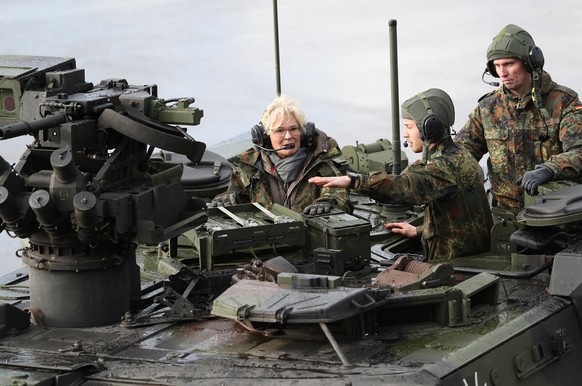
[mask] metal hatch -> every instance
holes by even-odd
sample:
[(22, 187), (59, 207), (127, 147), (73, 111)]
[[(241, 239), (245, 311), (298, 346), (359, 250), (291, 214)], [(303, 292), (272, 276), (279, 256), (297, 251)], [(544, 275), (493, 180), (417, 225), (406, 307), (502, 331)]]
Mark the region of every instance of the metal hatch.
[(242, 280), (228, 289), (214, 301), (211, 314), (231, 319), (246, 320), (254, 322), (281, 323), (330, 323), (346, 319), (383, 303), (384, 299), (376, 300), (370, 294), (369, 288), (351, 288), (340, 286), (341, 277), (290, 273), (280, 273), (278, 277), (278, 283), (264, 282), (252, 280)]
[(576, 185), (565, 189), (549, 193), (537, 198), (534, 204), (521, 211), (518, 215), (518, 219), (526, 223), (526, 225), (537, 226), (547, 226), (568, 223), (582, 220), (582, 185)]

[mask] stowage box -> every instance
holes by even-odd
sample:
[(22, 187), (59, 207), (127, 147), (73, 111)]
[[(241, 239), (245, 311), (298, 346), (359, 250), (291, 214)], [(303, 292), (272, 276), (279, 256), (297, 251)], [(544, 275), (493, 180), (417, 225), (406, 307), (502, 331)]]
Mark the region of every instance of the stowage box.
[(341, 250), (346, 270), (361, 269), (366, 262), (370, 260), (370, 237), (371, 225), (369, 222), (343, 212), (321, 216), (305, 218), (308, 226), (308, 238), (310, 251), (320, 248)]

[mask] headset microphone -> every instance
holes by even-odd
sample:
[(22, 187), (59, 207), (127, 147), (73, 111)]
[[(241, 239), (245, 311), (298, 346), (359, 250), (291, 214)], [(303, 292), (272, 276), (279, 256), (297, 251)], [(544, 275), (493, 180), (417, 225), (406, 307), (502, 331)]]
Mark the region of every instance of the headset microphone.
[(403, 143), (403, 145), (406, 149), (409, 145), (408, 143), (407, 140), (404, 140)]
[(490, 72), (486, 68), (482, 75), (482, 82), (494, 87), (499, 87), (500, 83), (498, 82), (487, 82), (484, 78), (485, 74)]
[(261, 146), (255, 144), (255, 147), (267, 152), (274, 152), (282, 150), (287, 150), (295, 148), (295, 144), (291, 143), (293, 144), (289, 144), (277, 149), (271, 149), (265, 148)]

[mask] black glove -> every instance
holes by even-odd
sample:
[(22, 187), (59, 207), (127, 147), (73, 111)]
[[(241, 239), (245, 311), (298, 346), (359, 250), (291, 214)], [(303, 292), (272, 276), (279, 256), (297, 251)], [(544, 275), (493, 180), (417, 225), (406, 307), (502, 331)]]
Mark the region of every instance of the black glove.
[(521, 185), (528, 194), (534, 195), (537, 191), (538, 186), (552, 179), (555, 173), (548, 167), (543, 165), (536, 165), (534, 170), (526, 172), (524, 175), (517, 180), (517, 183)]
[(318, 215), (322, 214), (329, 213), (333, 207), (337, 204), (337, 200), (335, 199), (324, 198), (308, 206), (303, 210), (303, 214), (308, 215)]
[(219, 194), (213, 198), (212, 202), (210, 203), (209, 207), (217, 207), (235, 205), (239, 202), (239, 193), (235, 191), (228, 191)]

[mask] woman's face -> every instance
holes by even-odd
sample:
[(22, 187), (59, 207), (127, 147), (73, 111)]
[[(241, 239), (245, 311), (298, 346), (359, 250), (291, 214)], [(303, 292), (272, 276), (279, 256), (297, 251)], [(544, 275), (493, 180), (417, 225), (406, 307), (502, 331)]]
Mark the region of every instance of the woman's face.
[(300, 149), (300, 141), (302, 129), (296, 118), (292, 114), (286, 116), (283, 122), (277, 127), (272, 127), (269, 135), (274, 150), (293, 144), (295, 146), (291, 149), (280, 150), (276, 152), (279, 157), (284, 158), (294, 154)]

